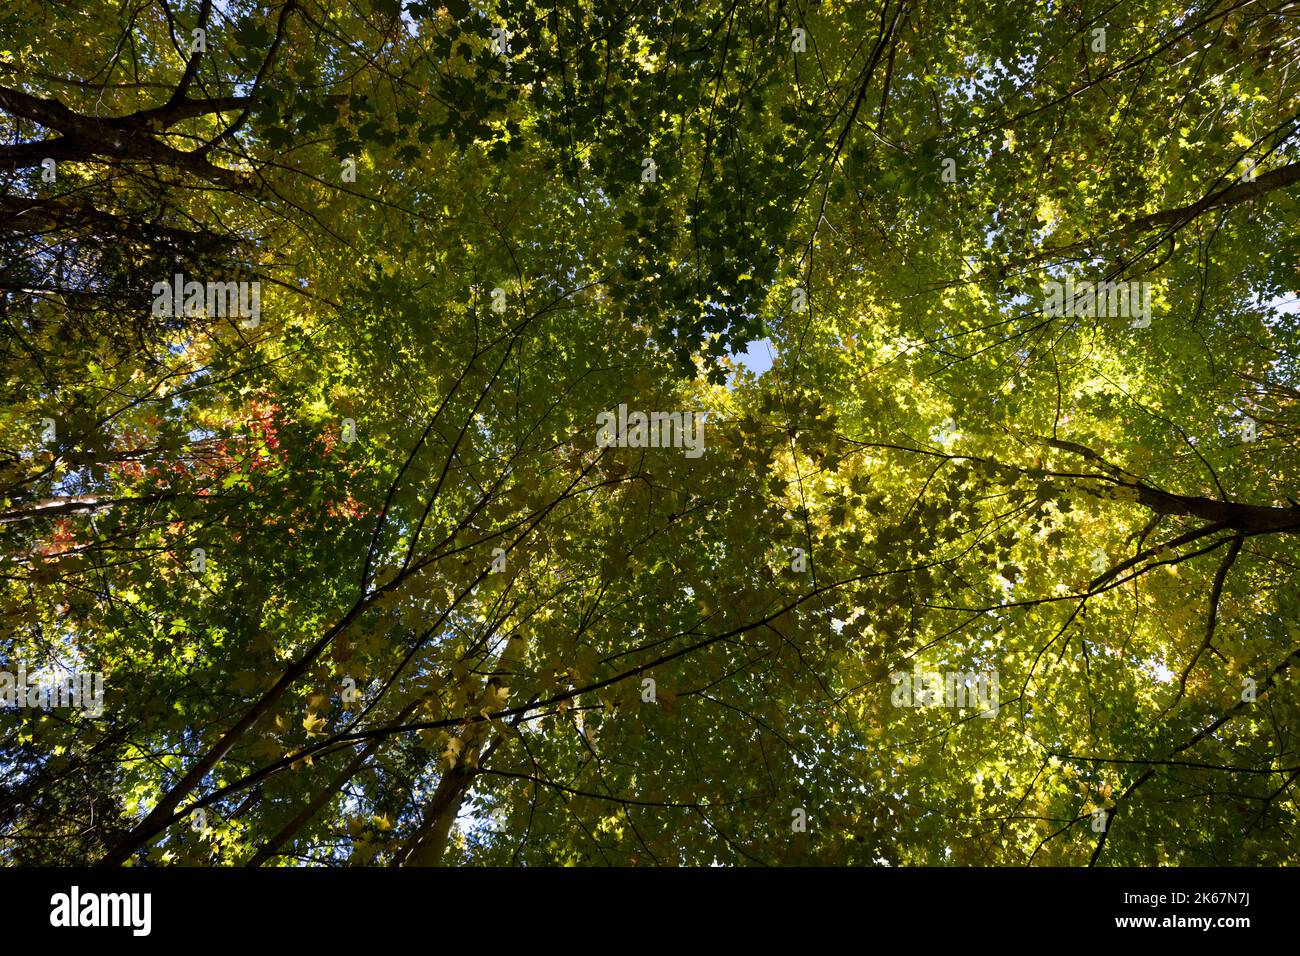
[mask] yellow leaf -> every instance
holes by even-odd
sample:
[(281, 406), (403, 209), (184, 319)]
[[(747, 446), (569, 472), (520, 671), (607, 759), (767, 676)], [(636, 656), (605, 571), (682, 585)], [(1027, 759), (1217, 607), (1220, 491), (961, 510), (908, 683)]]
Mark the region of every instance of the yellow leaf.
[(325, 725), (324, 719), (309, 711), (303, 720), (303, 727), (307, 732), (309, 737), (319, 736), (319, 732)]
[(454, 767), (464, 747), (464, 743), (458, 738), (453, 737), (448, 742), (445, 750), (442, 755), (442, 759), (447, 762), (449, 767)]

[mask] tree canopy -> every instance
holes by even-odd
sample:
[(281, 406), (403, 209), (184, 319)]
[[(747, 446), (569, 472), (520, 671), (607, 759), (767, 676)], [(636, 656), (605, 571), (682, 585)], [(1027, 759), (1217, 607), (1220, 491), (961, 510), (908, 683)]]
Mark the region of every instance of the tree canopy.
[[(0, 857), (6, 864), (219, 865), (1249, 865), (1297, 863), (1300, 372), (1298, 365), (1300, 11), (1260, 0), (1059, 2), (527, 0), (156, 0), (54, 4), (11, 0), (0, 16), (0, 672)], [(101, 675), (102, 707), (22, 706), (20, 667), (28, 680)], [(739, 358), (755, 342), (770, 368)]]

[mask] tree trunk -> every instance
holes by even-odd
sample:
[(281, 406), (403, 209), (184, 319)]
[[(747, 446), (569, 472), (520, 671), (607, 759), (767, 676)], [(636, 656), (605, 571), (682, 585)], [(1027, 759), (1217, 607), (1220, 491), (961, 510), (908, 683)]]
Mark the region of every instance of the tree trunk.
[(1137, 482), (1126, 487), (1134, 487), (1138, 494), (1138, 501), (1158, 514), (1196, 517), (1249, 535), (1300, 530), (1300, 507), (1284, 508), (1220, 501), (1203, 497), (1174, 494)]
[(441, 865), (451, 827), (457, 816), (465, 794), (473, 777), (473, 772), (462, 764), (445, 772), (432, 798), (426, 806), (422, 822), (414, 834), (409, 838), (406, 850), (394, 860), (394, 865), (427, 867)]

